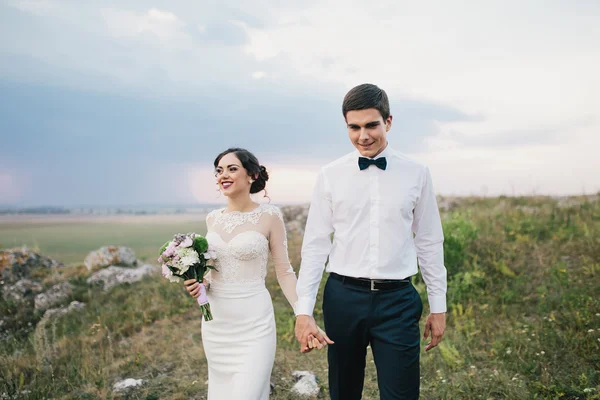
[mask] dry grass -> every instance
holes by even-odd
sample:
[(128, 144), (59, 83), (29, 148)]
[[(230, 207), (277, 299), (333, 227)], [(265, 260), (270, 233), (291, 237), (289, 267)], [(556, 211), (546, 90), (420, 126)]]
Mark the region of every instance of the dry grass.
[[(600, 399), (600, 202), (596, 199), (575, 199), (566, 205), (547, 198), (464, 199), (451, 213), (444, 213), (446, 263), (449, 272), (448, 329), (440, 348), (428, 353), (422, 352), (422, 399)], [(0, 393), (15, 394), (27, 389), (29, 398), (116, 398), (111, 386), (121, 378), (145, 379), (144, 387), (122, 398), (141, 399), (202, 399), (206, 397), (206, 368), (200, 336), (199, 309), (180, 288), (157, 278), (116, 288), (109, 293), (92, 291), (84, 284), (87, 271), (74, 263), (61, 273), (46, 276), (45, 284), (68, 278), (77, 287), (72, 299), (86, 302), (86, 308), (38, 330), (11, 336), (0, 344)], [(291, 371), (301, 369), (315, 371), (323, 390), (320, 398), (327, 398), (327, 365), (325, 352), (300, 355), (293, 337), (293, 315), (271, 272), (266, 280), (275, 304), (278, 340), (278, 347), (272, 379), (276, 386), (272, 399), (293, 399)], [(375, 369), (369, 354), (363, 399), (378, 399)], [(300, 238), (290, 238), (290, 255), (295, 268), (299, 263)], [(417, 276), (414, 282), (425, 300), (425, 287)], [(14, 312), (13, 305), (0, 303), (1, 312)], [(40, 315), (28, 317), (34, 325)], [(318, 307), (316, 317), (322, 318)]]

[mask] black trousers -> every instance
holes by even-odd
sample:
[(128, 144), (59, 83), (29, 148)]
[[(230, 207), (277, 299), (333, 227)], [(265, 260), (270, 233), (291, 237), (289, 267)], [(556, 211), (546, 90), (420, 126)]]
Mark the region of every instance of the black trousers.
[(364, 381), (367, 346), (371, 346), (375, 363), (381, 400), (402, 399), (419, 399), (420, 373), (419, 365), (420, 343), (419, 323), (423, 306), (419, 295), (411, 283), (396, 289), (381, 291), (372, 291), (368, 288), (361, 288), (329, 277), (324, 290), (323, 307), (325, 331), (335, 344), (328, 346), (329, 380), (330, 395), (332, 400), (350, 400), (361, 399)]

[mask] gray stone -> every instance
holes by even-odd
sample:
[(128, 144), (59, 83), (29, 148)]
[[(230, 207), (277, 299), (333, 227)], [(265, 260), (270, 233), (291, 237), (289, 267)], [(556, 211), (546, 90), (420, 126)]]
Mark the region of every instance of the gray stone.
[(60, 317), (65, 315), (73, 311), (80, 310), (84, 308), (86, 304), (76, 301), (72, 301), (68, 307), (64, 307), (49, 309), (43, 314), (43, 319), (46, 320), (52, 317)]
[(127, 247), (119, 246), (106, 246), (91, 252), (85, 258), (84, 263), (89, 271), (93, 271), (110, 266), (115, 265), (134, 267), (137, 263), (136, 255), (133, 250)]
[(112, 389), (116, 392), (121, 392), (126, 391), (130, 389), (138, 387), (143, 385), (144, 381), (141, 379), (137, 379), (129, 378), (115, 383)]
[(106, 291), (118, 285), (125, 283), (133, 283), (141, 280), (146, 276), (151, 275), (159, 271), (158, 267), (149, 264), (145, 264), (136, 268), (131, 268), (112, 266), (101, 270), (93, 274), (87, 281), (88, 284), (100, 284)]
[(55, 306), (65, 301), (72, 293), (73, 287), (70, 283), (66, 282), (62, 282), (53, 286), (47, 291), (43, 293), (36, 295), (35, 300), (35, 310), (45, 310)]
[(26, 279), (21, 279), (13, 285), (4, 285), (2, 288), (2, 294), (4, 299), (13, 301), (17, 303), (22, 303), (25, 299), (27, 297), (40, 292), (44, 289), (41, 284), (37, 282)]
[(312, 372), (308, 371), (295, 371), (291, 374), (298, 380), (292, 389), (293, 393), (301, 396), (314, 397), (319, 394), (320, 389), (317, 383), (316, 376)]

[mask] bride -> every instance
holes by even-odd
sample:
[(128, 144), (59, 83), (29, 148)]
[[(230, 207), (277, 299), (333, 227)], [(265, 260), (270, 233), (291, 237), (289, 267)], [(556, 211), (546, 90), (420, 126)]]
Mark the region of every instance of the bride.
[[(202, 323), (202, 340), (207, 360), (209, 373), (208, 400), (268, 399), (270, 390), (270, 379), (276, 348), (276, 332), (272, 300), (265, 286), (269, 250), (272, 256), (279, 285), (293, 309), (297, 301), (296, 288), (296, 276), (289, 262), (285, 227), (281, 211), (276, 206), (254, 203), (249, 195), (264, 190), (268, 179), (267, 171), (249, 151), (237, 148), (231, 148), (218, 155), (214, 163), (218, 188), (228, 199), (227, 207), (210, 212), (207, 217), (207, 238), (209, 245), (217, 254), (215, 269), (209, 273), (205, 282), (209, 286), (208, 295), (214, 320)], [(196, 299), (200, 293), (200, 284), (194, 280), (184, 281), (188, 293)], [(312, 336), (309, 347), (321, 349), (326, 343), (334, 343), (321, 331), (322, 341)]]

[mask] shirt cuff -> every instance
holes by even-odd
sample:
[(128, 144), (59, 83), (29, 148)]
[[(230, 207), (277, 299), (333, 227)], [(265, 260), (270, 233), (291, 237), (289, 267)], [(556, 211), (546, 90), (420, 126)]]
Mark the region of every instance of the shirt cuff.
[(314, 307), (316, 302), (316, 300), (307, 299), (305, 298), (301, 298), (303, 299), (298, 299), (297, 303), (295, 305), (295, 309), (294, 311), (296, 316), (301, 315), (306, 315), (313, 316)]
[(444, 295), (438, 295), (434, 296), (428, 296), (428, 298), (430, 309), (430, 313), (445, 313), (447, 309), (446, 308), (446, 296)]

